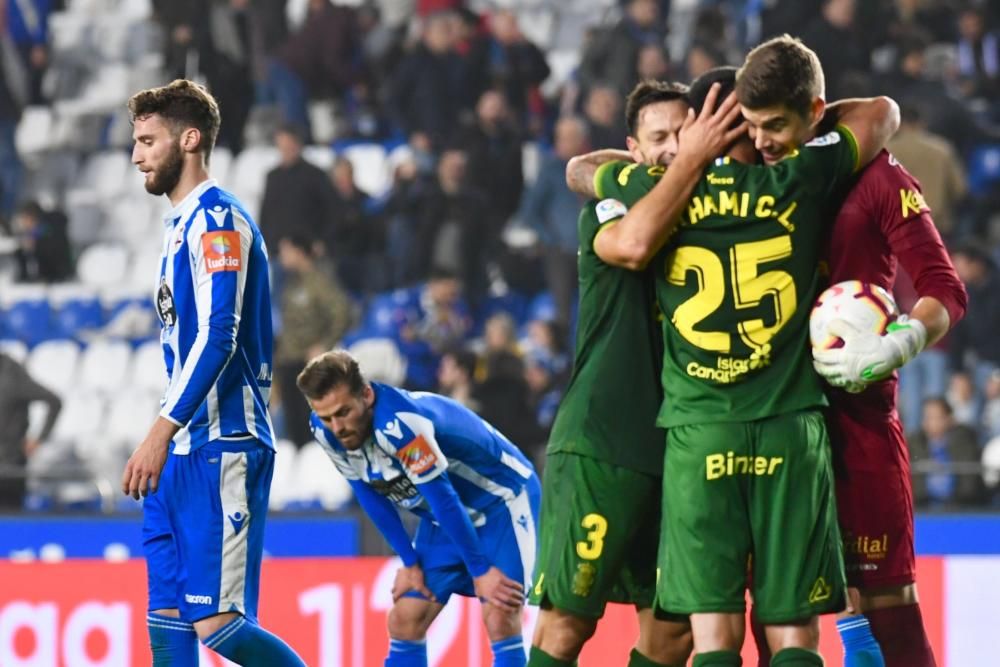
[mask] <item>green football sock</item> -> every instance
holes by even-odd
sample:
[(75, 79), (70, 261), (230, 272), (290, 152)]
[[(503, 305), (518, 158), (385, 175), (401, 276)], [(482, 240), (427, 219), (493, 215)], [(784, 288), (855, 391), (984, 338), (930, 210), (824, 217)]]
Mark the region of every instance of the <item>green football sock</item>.
[(537, 647), (532, 646), (529, 653), (527, 667), (576, 667), (577, 661), (568, 661), (558, 660)]
[(694, 656), (692, 667), (742, 667), (742, 658), (739, 653), (732, 651), (713, 651), (709, 652), (699, 653)]
[(684, 667), (684, 665), (669, 665), (662, 663), (656, 662), (641, 654), (638, 650), (633, 648), (630, 654), (630, 658), (627, 667)]
[(772, 658), (771, 663), (772, 667), (823, 667), (824, 663), (823, 658), (817, 653), (813, 651), (801, 648), (785, 648), (775, 654)]

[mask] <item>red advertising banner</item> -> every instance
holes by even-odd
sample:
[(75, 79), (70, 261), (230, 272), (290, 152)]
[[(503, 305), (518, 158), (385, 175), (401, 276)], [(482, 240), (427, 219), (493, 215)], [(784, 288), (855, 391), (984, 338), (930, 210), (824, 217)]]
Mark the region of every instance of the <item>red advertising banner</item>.
[[(151, 664), (145, 625), (145, 568), (141, 559), (117, 563), (96, 560), (71, 560), (53, 564), (0, 562), (0, 667), (138, 667)], [(391, 602), (390, 589), (397, 561), (381, 558), (350, 558), (342, 559), (275, 559), (264, 562), (260, 616), (262, 624), (292, 644), (310, 667), (372, 667), (381, 666), (389, 646), (384, 621)], [(433, 625), (428, 638), (429, 662), (432, 667), (486, 667), (492, 663), (477, 601), (456, 597), (450, 602)], [(580, 665), (624, 665), (637, 633), (634, 611), (628, 607), (612, 605), (581, 658)], [(944, 656), (943, 579), (941, 558), (920, 558), (918, 567), (923, 613), (937, 656)], [(830, 664), (839, 664), (841, 651), (832, 619), (824, 619), (822, 651)], [(202, 664), (220, 667), (227, 663), (203, 649)], [(525, 611), (526, 637), (530, 637), (536, 610)], [(751, 639), (744, 649), (746, 664), (755, 664)]]

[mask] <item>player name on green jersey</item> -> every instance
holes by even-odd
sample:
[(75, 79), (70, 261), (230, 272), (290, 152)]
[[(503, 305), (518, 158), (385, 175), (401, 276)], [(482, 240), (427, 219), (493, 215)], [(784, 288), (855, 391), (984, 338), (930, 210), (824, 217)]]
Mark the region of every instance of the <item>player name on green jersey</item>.
[(596, 254), (592, 245), (603, 224), (621, 214), (612, 204), (599, 208), (597, 201), (591, 201), (582, 210), (578, 221), (579, 241), (578, 271), (580, 292), (574, 368), (550, 435), (548, 451), (580, 454), (651, 475), (661, 475), (665, 437), (655, 423), (662, 396), (659, 382), (662, 354), (662, 332), (655, 314), (655, 298), (652, 275), (649, 271), (633, 272), (605, 264)]
[[(819, 285), (818, 268), (820, 248), (846, 186), (857, 167), (858, 152), (854, 137), (845, 127), (810, 142), (773, 167), (743, 164), (721, 157), (705, 171), (682, 216), (680, 227), (651, 265), (655, 268), (657, 301), (669, 320), (664, 329), (663, 402), (657, 423), (665, 427), (706, 422), (754, 420), (826, 403), (819, 380), (812, 368), (808, 340), (808, 316)], [(612, 161), (601, 168), (594, 179), (599, 196), (630, 206), (651, 190), (665, 169)]]

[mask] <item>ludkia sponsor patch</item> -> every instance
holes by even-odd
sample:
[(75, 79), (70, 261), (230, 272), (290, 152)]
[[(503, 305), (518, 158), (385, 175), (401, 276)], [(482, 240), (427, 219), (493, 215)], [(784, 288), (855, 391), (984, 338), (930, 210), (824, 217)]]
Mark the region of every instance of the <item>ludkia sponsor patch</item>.
[(437, 461), (436, 455), (422, 435), (420, 435), (404, 447), (397, 452), (397, 456), (410, 473), (419, 475), (431, 469)]
[(212, 273), (220, 271), (239, 271), (241, 267), (240, 236), (238, 231), (220, 231), (202, 234), (201, 241), (205, 259), (207, 272)]

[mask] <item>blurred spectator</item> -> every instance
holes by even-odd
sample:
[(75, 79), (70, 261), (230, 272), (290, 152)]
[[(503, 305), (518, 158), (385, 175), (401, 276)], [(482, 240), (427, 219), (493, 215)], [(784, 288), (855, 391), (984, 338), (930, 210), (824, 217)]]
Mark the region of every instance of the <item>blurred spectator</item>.
[(823, 65), (826, 83), (827, 99), (836, 100), (842, 96), (840, 87), (842, 78), (849, 72), (859, 71), (864, 72), (870, 70), (870, 56), (855, 27), (855, 0), (824, 0), (820, 15), (807, 24), (805, 28), (798, 31), (803, 42), (815, 51)]
[(687, 54), (685, 67), (688, 80), (692, 81), (709, 70), (726, 64), (725, 54), (718, 48), (712, 44), (702, 41), (696, 41), (691, 46)]
[(483, 337), (482, 363), (477, 367), (477, 378), (484, 379), (488, 375), (487, 364), (490, 357), (499, 354), (511, 354), (519, 357), (520, 353), (516, 335), (516, 323), (509, 313), (502, 311), (490, 316), (484, 324)]
[(284, 413), (287, 438), (300, 447), (312, 439), (309, 423), (310, 408), (295, 384), (296, 377), (309, 359), (333, 347), (350, 327), (353, 319), (353, 307), (348, 297), (339, 284), (317, 266), (312, 242), (306, 237), (292, 235), (281, 238), (278, 244), (278, 256), (284, 275), (279, 300), (282, 328), (274, 350), (275, 378)]
[(523, 452), (534, 461), (540, 457), (544, 435), (536, 424), (533, 407), (530, 402), (530, 393), (524, 374), (524, 365), (520, 357), (509, 350), (489, 351), (485, 360), (486, 377), (476, 388), (474, 395), (480, 406), (479, 414), (513, 442)]
[[(820, 13), (824, 0), (768, 0), (762, 3), (763, 8), (760, 14), (761, 28), (761, 41), (786, 33), (798, 35), (806, 24)], [(825, 60), (822, 65), (826, 66)]]
[(944, 42), (951, 41), (955, 38), (954, 21), (954, 8), (945, 3), (937, 2), (933, 0), (895, 0), (894, 4), (895, 14), (888, 27), (888, 36), (894, 41), (905, 35), (915, 32), (922, 32), (928, 34), (932, 42)]
[(980, 462), (980, 450), (975, 433), (971, 428), (955, 423), (951, 407), (944, 398), (931, 398), (924, 402), (921, 430), (908, 436), (913, 472), (913, 490), (914, 502), (917, 507), (936, 509), (950, 509), (974, 507), (982, 504), (984, 500), (983, 480), (980, 473), (969, 470), (954, 469), (963, 464), (972, 465)]
[(325, 243), (328, 255), (333, 259), (340, 281), (347, 289), (355, 293), (364, 294), (381, 291), (388, 287), (388, 282), (383, 274), (385, 241), (381, 221), (373, 210), (373, 201), (370, 195), (356, 186), (352, 163), (347, 158), (337, 157), (330, 170), (330, 179), (332, 186), (331, 218)]
[(488, 21), (489, 35), (475, 43), (469, 56), (470, 70), (468, 79), (473, 95), (478, 98), (481, 92), (489, 88), (496, 88), (504, 93), (515, 123), (524, 125), (529, 108), (529, 101), (539, 86), (549, 75), (550, 71), (543, 52), (534, 44), (527, 40), (520, 30), (517, 16), (511, 10), (498, 10), (491, 14)]
[(319, 241), (327, 237), (329, 221), (333, 220), (333, 195), (330, 181), (322, 169), (308, 162), (302, 157), (303, 141), (301, 128), (285, 124), (275, 132), (274, 141), (280, 155), (280, 164), (268, 173), (261, 205), (259, 225), (268, 247), (274, 249), (281, 238), (294, 235)]
[(952, 330), (949, 341), (953, 368), (970, 370), (977, 391), (981, 391), (990, 375), (1000, 367), (1000, 347), (997, 340), (997, 333), (1000, 329), (1000, 285), (997, 281), (996, 269), (988, 253), (988, 246), (982, 242), (969, 240), (953, 249), (952, 258), (959, 277), (965, 285), (969, 295), (969, 308), (965, 316)]
[(328, 0), (309, 0), (306, 18), (299, 30), (292, 34), (286, 44), (278, 50), (269, 67), (267, 88), (270, 99), (282, 109), (285, 121), (305, 128), (307, 137), (311, 136), (309, 130), (308, 99), (340, 99), (358, 79), (359, 72), (356, 64), (361, 51), (354, 7), (333, 4)]
[(967, 98), (983, 98), (990, 101), (1000, 100), (1000, 35), (994, 31), (987, 31), (983, 10), (969, 6), (960, 11), (958, 17), (958, 61), (957, 66), (961, 90)]
[(469, 183), (486, 195), (491, 219), (490, 234), (497, 237), (503, 226), (516, 210), (524, 187), (524, 179), (522, 165), (522, 133), (516, 120), (512, 118), (503, 93), (497, 90), (487, 90), (481, 96), (477, 104), (474, 122), (468, 123), (463, 130), (458, 144), (466, 151), (471, 168), (468, 172)]
[(15, 134), (24, 106), (29, 102), (30, 84), (27, 72), (10, 37), (9, 30), (0, 30), (0, 225), (8, 223), (16, 207), (24, 174), (24, 167), (19, 157), (15, 143)]
[(660, 7), (656, 0), (628, 0), (624, 7), (624, 16), (613, 27), (604, 29), (597, 33), (583, 52), (579, 72), (579, 80), (584, 93), (599, 83), (606, 83), (614, 87), (624, 99), (638, 79), (637, 73), (638, 55), (642, 47), (650, 45), (663, 46), (666, 33), (666, 23), (661, 17)]
[(970, 376), (964, 372), (957, 372), (951, 376), (945, 397), (952, 410), (954, 422), (974, 429), (978, 428), (978, 408), (976, 398), (976, 389)]
[(477, 304), (486, 291), (486, 266), (488, 248), (499, 240), (488, 237), (489, 223), (488, 208), (485, 195), (467, 183), (467, 156), (462, 150), (448, 149), (441, 154), (437, 168), (437, 178), (423, 193), (419, 202), (419, 221), (415, 247), (408, 252), (416, 252), (422, 263), (421, 277), (429, 276), (431, 266), (440, 268), (459, 277), (471, 302)]
[(471, 327), (471, 323), (467, 308), (462, 299), (462, 283), (455, 275), (445, 270), (435, 269), (419, 296), (419, 318), (412, 326), (416, 338), (427, 343), (435, 354), (439, 355), (463, 341)]
[(438, 392), (477, 412), (479, 408), (478, 402), (473, 398), (474, 385), (473, 380), (476, 364), (476, 356), (472, 351), (457, 346), (448, 350), (442, 355), (437, 375), (438, 385)]
[(533, 320), (527, 324), (527, 339), (521, 342), (526, 354), (531, 356), (547, 367), (557, 382), (562, 383), (568, 380), (571, 359), (568, 348), (571, 342), (566, 331), (557, 322), (548, 320)]
[(447, 144), (468, 98), (468, 92), (464, 84), (466, 65), (454, 49), (455, 39), (452, 18), (447, 12), (426, 17), (421, 40), (396, 68), (389, 84), (388, 103), (395, 114), (397, 123), (407, 136), (418, 134), (423, 135), (418, 143), (439, 150)]
[(586, 120), (589, 144), (596, 147), (624, 149), (626, 132), (622, 110), (622, 99), (613, 88), (602, 85), (596, 85), (589, 90), (584, 105), (584, 116)]
[(251, 0), (213, 0), (209, 18), (209, 26), (212, 49), (209, 62), (204, 67), (210, 88), (219, 105), (221, 115), (225, 120), (220, 127), (217, 139), (217, 145), (228, 147), (233, 153), (238, 153), (243, 147), (243, 133), (254, 98), (254, 37), (261, 17), (251, 5)]
[(165, 31), (164, 52), (164, 66), (169, 78), (195, 78), (203, 69), (202, 61), (210, 54), (211, 46), (210, 23), (204, 20), (204, 4), (202, 0), (152, 0), (155, 16)]
[(637, 81), (652, 80), (657, 80), (664, 81), (669, 79), (671, 74), (669, 58), (661, 45), (646, 45), (641, 48), (637, 57)]
[[(24, 367), (8, 355), (0, 352), (0, 468), (4, 469), (0, 477), (0, 509), (22, 509), (26, 486), (24, 471), (27, 461), (37, 450), (41, 442), (45, 441), (51, 433), (62, 406), (58, 396), (32, 379)], [(35, 401), (41, 401), (47, 404), (46, 421), (37, 437), (28, 437), (29, 417), (29, 405)]]
[(381, 212), (385, 221), (386, 239), (385, 249), (387, 262), (384, 268), (390, 288), (400, 288), (418, 281), (424, 268), (423, 257), (412, 250), (416, 245), (418, 236), (420, 201), (429, 185), (419, 174), (415, 158), (410, 154), (404, 154), (393, 169), (393, 183)]
[(48, 41), (48, 25), (49, 17), (53, 9), (53, 0), (6, 0), (6, 21), (12, 41), (16, 46), (28, 76), (28, 104), (40, 104), (44, 102), (42, 92), (42, 81), (49, 62)]
[(918, 34), (908, 36), (899, 43), (898, 69), (877, 87), (879, 93), (891, 96), (901, 104), (909, 105), (919, 110), (919, 114), (930, 132), (944, 137), (953, 144), (960, 153), (966, 153), (983, 140), (984, 132), (968, 108), (959, 100), (952, 95), (941, 80), (928, 77), (926, 71), (926, 50), (928, 43), (925, 37)]
[(538, 437), (540, 442), (546, 441), (561, 400), (563, 387), (559, 382), (551, 367), (542, 359), (534, 355), (528, 354), (525, 358), (525, 380), (530, 393), (529, 402), (532, 409), (532, 414), (539, 433)]
[(982, 427), (985, 439), (990, 440), (1000, 436), (1000, 371), (995, 371), (990, 374), (984, 389), (985, 401), (982, 419)]
[(899, 130), (887, 144), (889, 150), (920, 182), (925, 199), (933, 214), (934, 222), (942, 236), (949, 238), (955, 229), (957, 212), (968, 190), (964, 169), (959, 156), (952, 145), (944, 138), (929, 132), (921, 116), (919, 108), (909, 103), (901, 105), (901, 124)]
[[(904, 427), (904, 432), (916, 431), (920, 426), (923, 402), (928, 398), (942, 396), (947, 392), (950, 374), (949, 367), (949, 336), (947, 335), (932, 346), (927, 348), (899, 370), (899, 411)], [(919, 297), (910, 277), (901, 265), (897, 272), (896, 282), (893, 288), (893, 293), (900, 312), (911, 312)]]
[(587, 152), (589, 146), (585, 122), (578, 117), (564, 117), (557, 122), (555, 130), (555, 152), (542, 163), (535, 183), (525, 192), (518, 215), (521, 223), (536, 230), (545, 255), (547, 283), (557, 306), (557, 321), (568, 330), (571, 310), (576, 288), (577, 228), (577, 219), (584, 200), (567, 188), (565, 176), (566, 164), (571, 157)]
[(18, 242), (17, 256), (18, 264), (18, 282), (58, 282), (71, 279), (75, 272), (69, 239), (67, 233), (67, 218), (61, 211), (46, 212), (37, 202), (28, 202), (20, 207), (13, 221), (13, 229)]

